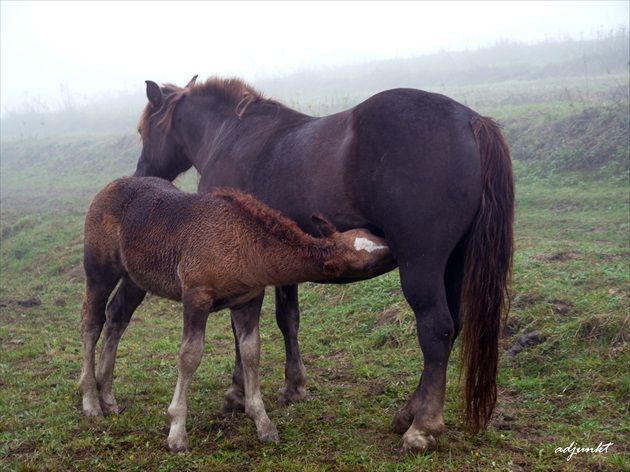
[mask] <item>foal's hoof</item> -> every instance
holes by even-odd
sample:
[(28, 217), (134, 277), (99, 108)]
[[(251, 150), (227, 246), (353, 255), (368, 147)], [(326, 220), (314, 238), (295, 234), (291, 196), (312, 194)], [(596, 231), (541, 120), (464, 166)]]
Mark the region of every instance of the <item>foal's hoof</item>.
[(279, 442), (279, 435), (277, 429), (273, 424), (269, 428), (264, 431), (258, 431), (258, 437), (260, 441), (264, 443), (269, 442)]
[(116, 414), (120, 414), (126, 408), (122, 408), (115, 404), (109, 404), (101, 402), (101, 405), (103, 413), (106, 416), (113, 413)]
[(100, 405), (98, 401), (92, 401), (83, 399), (82, 405), (82, 409), (85, 416), (89, 418), (105, 416), (104, 415)]
[(306, 391), (303, 387), (291, 388), (283, 387), (277, 400), (277, 405), (280, 407), (285, 407), (291, 404), (300, 402), (306, 399), (307, 395)]
[(224, 402), (222, 406), (221, 405), (221, 410), (227, 412), (245, 412), (245, 402), (244, 395), (242, 391), (237, 389), (232, 386), (226, 393)]
[(167, 441), (167, 443), (168, 447), (171, 452), (177, 454), (183, 453), (187, 453), (188, 451), (188, 442), (186, 439), (185, 441), (179, 440), (171, 440), (170, 437)]
[(399, 456), (405, 456), (411, 453), (413, 454), (426, 452), (434, 448), (437, 442), (434, 436), (430, 434), (410, 428), (403, 436), (397, 452)]
[(92, 409), (88, 410), (84, 409), (83, 412), (86, 417), (91, 418), (102, 417), (104, 416), (101, 410), (99, 409)]
[(221, 410), (227, 413), (237, 412), (240, 413), (245, 412), (245, 408), (244, 405), (239, 403), (230, 401), (227, 398), (222, 405)]

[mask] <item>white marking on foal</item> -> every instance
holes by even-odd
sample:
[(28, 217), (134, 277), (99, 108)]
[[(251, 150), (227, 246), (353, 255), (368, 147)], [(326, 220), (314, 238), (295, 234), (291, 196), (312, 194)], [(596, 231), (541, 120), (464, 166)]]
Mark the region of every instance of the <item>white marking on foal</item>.
[(371, 253), (372, 252), (381, 249), (387, 249), (387, 246), (378, 245), (374, 242), (366, 238), (358, 237), (355, 240), (354, 246), (357, 251), (363, 250)]

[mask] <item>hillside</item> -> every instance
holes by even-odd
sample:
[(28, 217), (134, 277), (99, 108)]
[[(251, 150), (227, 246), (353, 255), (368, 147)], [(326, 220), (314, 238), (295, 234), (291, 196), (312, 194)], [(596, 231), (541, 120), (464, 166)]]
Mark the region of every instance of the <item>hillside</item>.
[[(628, 69), (630, 58), (628, 32), (616, 30), (595, 40), (552, 42), (530, 45), (506, 42), (478, 51), (446, 52), (414, 58), (392, 60), (325, 70), (302, 71), (290, 76), (255, 82), (256, 86), (265, 93), (307, 113), (320, 116), (348, 108), (376, 92), (393, 87), (416, 87), (448, 95), (484, 114), (494, 117), (504, 124), (514, 159), (527, 165), (516, 169), (541, 175), (554, 171), (579, 170), (627, 178), (630, 143)], [(136, 123), (146, 102), (142, 87), (134, 94), (120, 94), (86, 108), (71, 108), (54, 113), (43, 113), (30, 103), (2, 118), (1, 178), (3, 203), (21, 192), (31, 201), (38, 196), (49, 200), (55, 189), (85, 188), (88, 193), (113, 177), (133, 172), (140, 147), (136, 131)], [(70, 168), (73, 182), (64, 178)], [(76, 170), (85, 177), (76, 182)], [(58, 173), (56, 180), (49, 180), (50, 173)]]
[(303, 71), (283, 78), (261, 81), (256, 84), (269, 95), (306, 108), (313, 108), (316, 114), (330, 113), (354, 104), (381, 90), (399, 87), (412, 87), (445, 94), (473, 108), (582, 100), (614, 100), (628, 97), (628, 67), (630, 60), (629, 38), (627, 32), (621, 30), (601, 35), (598, 39), (580, 41), (568, 39), (562, 42), (547, 42), (531, 45), (500, 40), (494, 47), (474, 51), (444, 52), (414, 58), (377, 61), (361, 65)]

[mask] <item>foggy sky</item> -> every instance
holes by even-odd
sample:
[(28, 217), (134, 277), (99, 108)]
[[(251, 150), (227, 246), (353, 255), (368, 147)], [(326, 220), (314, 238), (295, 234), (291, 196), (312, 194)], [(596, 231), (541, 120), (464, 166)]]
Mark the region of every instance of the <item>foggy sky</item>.
[(0, 95), (2, 113), (20, 108), (24, 103), (37, 100), (50, 109), (61, 107), (67, 98), (78, 104), (102, 93), (143, 88), (145, 79), (184, 85), (195, 73), (203, 79), (213, 75), (236, 76), (251, 80), (327, 65), (342, 65), (377, 59), (410, 57), (442, 50), (453, 51), (490, 46), (499, 40), (534, 42), (568, 38), (588, 38), (623, 27), (628, 30), (630, 1), (625, 0), (611, 1), (455, 2), (451, 1), (431, 2), (164, 2), (22, 2), (1, 0), (0, 5), (1, 33)]

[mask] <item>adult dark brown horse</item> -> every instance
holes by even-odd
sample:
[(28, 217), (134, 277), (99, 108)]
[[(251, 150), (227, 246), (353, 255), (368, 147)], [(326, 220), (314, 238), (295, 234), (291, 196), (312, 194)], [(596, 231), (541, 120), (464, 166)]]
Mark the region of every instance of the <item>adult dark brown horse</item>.
[[(294, 220), (308, 233), (317, 234), (310, 215), (323, 214), (341, 231), (360, 227), (386, 239), (399, 268), (402, 290), (416, 317), (417, 333), (425, 364), (417, 389), (394, 417), (393, 429), (403, 435), (399, 452), (421, 451), (432, 446), (443, 429), (447, 362), (461, 327), (466, 419), (474, 433), (487, 425), (496, 403), (499, 331), (508, 309), (507, 292), (511, 270), (513, 243), (514, 187), (509, 149), (497, 123), (442, 95), (411, 89), (396, 89), (380, 93), (349, 110), (320, 119), (300, 113), (265, 97), (241, 81), (214, 78), (198, 85), (194, 79), (184, 88), (147, 81), (148, 104), (138, 126), (144, 144), (135, 176), (157, 175), (171, 180), (194, 165), (201, 175), (198, 190), (204, 193), (221, 186), (241, 188)], [(287, 360), (280, 404), (305, 398), (305, 372), (297, 342), (299, 319), (297, 287), (287, 286), (276, 288), (276, 318), (285, 339)], [(237, 358), (233, 383), (225, 397), (228, 408), (242, 407), (243, 389), (242, 367), (237, 343)], [(260, 299), (238, 309), (241, 313), (260, 310)]]

